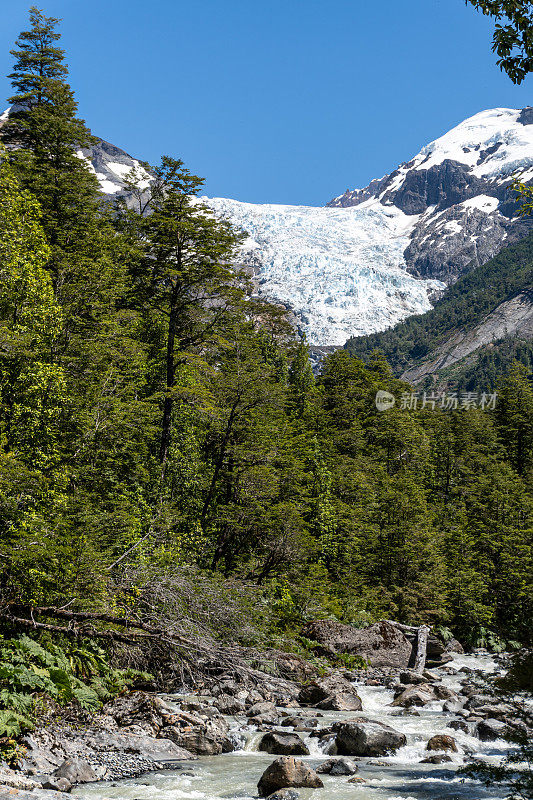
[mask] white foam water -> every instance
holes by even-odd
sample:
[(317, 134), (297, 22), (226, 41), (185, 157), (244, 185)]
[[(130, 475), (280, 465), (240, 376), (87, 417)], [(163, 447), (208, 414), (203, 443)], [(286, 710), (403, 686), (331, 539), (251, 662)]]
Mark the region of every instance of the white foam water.
[[(347, 777), (322, 776), (325, 788), (314, 790), (299, 789), (301, 800), (381, 800), (481, 800), (487, 798), (505, 798), (505, 787), (486, 788), (478, 781), (465, 777), (457, 772), (467, 756), (477, 756), (496, 764), (507, 752), (508, 744), (504, 741), (484, 742), (465, 732), (449, 728), (448, 724), (454, 715), (443, 712), (443, 701), (433, 702), (422, 708), (412, 709), (417, 713), (406, 713), (391, 705), (393, 692), (379, 686), (356, 685), (363, 703), (363, 714), (371, 719), (389, 724), (407, 737), (407, 744), (389, 757), (356, 759), (364, 783), (349, 784)], [(234, 721), (234, 732), (242, 743), (242, 748), (236, 752), (212, 757), (202, 757), (193, 762), (184, 762), (181, 768), (148, 774), (139, 778), (112, 782), (103, 782), (76, 787), (72, 794), (81, 800), (220, 800), (257, 798), (257, 781), (274, 757), (256, 750), (261, 735), (242, 719)], [(457, 656), (450, 665), (460, 672), (456, 675), (442, 674), (443, 683), (451, 688), (458, 688), (460, 679), (465, 677), (464, 669), (480, 671), (486, 674), (497, 671), (497, 663), (489, 656)], [(459, 753), (450, 753), (452, 761), (437, 765), (420, 763), (428, 754), (426, 748), (429, 738), (440, 733), (451, 735), (456, 741)], [(305, 741), (311, 754), (301, 758), (312, 767), (318, 766), (327, 756), (317, 738), (306, 735)], [(334, 721), (350, 718), (354, 714), (346, 712), (324, 712), (320, 722), (322, 728)], [(285, 727), (280, 730), (287, 732), (293, 729)]]

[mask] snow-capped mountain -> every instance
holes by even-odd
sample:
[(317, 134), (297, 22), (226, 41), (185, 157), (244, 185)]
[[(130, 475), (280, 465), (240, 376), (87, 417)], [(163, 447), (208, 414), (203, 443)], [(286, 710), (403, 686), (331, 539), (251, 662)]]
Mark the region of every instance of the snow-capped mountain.
[[(366, 188), (347, 191), (322, 208), (247, 203), (221, 198), (205, 199), (215, 214), (226, 217), (250, 234), (242, 249), (242, 263), (253, 270), (258, 293), (289, 308), (299, 331), (305, 332), (311, 345), (342, 345), (351, 336), (380, 331), (412, 315), (430, 310), (432, 296), (467, 270), (484, 263), (506, 245), (525, 237), (533, 222), (517, 218), (514, 198), (509, 186), (515, 174), (527, 182), (533, 181), (533, 107), (518, 110), (499, 108), (478, 113), (422, 149), (419, 154), (383, 178), (371, 182)], [(132, 167), (139, 168), (139, 162), (112, 144), (100, 139), (95, 146), (78, 154), (87, 159), (98, 178), (103, 191), (112, 197), (125, 193), (124, 178)], [(143, 175), (147, 186), (151, 176)]]
[(531, 228), (531, 221), (516, 218), (517, 207), (514, 194), (508, 189), (515, 175), (525, 182), (533, 180), (533, 107), (520, 110), (498, 108), (482, 112), (466, 120), (421, 150), (419, 154), (382, 179), (373, 181), (365, 188), (346, 192), (329, 203), (328, 207), (399, 208), (412, 220), (409, 244), (404, 253), (406, 267), (413, 275), (438, 278), (449, 284), (466, 270), (486, 262), (504, 246), (524, 237)]

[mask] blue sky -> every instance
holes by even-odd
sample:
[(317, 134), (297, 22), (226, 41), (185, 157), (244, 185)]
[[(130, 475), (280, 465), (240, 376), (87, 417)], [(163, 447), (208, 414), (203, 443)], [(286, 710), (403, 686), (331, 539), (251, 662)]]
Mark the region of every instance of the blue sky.
[[(490, 47), (492, 24), (462, 0), (263, 0), (90, 0), (48, 0), (43, 8), (48, 15), (64, 18), (61, 29), (81, 114), (95, 133), (153, 164), (164, 153), (183, 158), (192, 171), (207, 178), (206, 193), (245, 201), (321, 205), (348, 188), (362, 186), (386, 173), (458, 122), (482, 109), (497, 106), (520, 107), (533, 104), (532, 76), (517, 88), (497, 69)], [(10, 48), (19, 31), (26, 28), (29, 2), (3, 0), (0, 35), (0, 97), (9, 97)]]

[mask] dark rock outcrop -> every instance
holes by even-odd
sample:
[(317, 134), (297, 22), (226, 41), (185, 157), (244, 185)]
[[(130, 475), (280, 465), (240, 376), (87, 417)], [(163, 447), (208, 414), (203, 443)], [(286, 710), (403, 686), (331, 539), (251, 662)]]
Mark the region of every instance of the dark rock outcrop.
[(296, 756), (297, 755), (309, 755), (309, 749), (298, 735), (294, 733), (286, 733), (268, 732), (261, 739), (258, 746), (258, 750), (264, 752), (276, 755)]

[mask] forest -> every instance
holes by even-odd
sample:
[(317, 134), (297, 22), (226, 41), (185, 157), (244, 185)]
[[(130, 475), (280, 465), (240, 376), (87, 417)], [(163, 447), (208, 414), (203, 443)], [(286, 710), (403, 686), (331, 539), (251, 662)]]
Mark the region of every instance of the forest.
[[(427, 623), (471, 646), (530, 647), (533, 610), (533, 389), (528, 368), (511, 359), (494, 379), (498, 396), (494, 410), (471, 406), (376, 409), (376, 392), (411, 393), (369, 339), (363, 358), (341, 348), (324, 359), (319, 374), (313, 374), (306, 344), (286, 322), (283, 309), (255, 297), (237, 256), (242, 233), (211, 214), (198, 198), (203, 184), (178, 157), (164, 156), (159, 165), (142, 165), (154, 176), (148, 187), (141, 172), (128, 175), (129, 194), (113, 204), (102, 194), (96, 176), (79, 152), (94, 140), (79, 117), (55, 20), (32, 8), (30, 29), (20, 35), (13, 51), (11, 111), (0, 130), (0, 643), (16, 664), (22, 648), (43, 647), (60, 664), (64, 652), (111, 663), (104, 693), (118, 690), (128, 676), (118, 668), (152, 669), (154, 660), (128, 657), (131, 628), (157, 633), (164, 619), (198, 642), (203, 636), (232, 647), (274, 648), (310, 656), (301, 628), (310, 619), (336, 619), (359, 627), (384, 618), (414, 625)], [(508, 294), (531, 273), (531, 237), (456, 284), (432, 315), (455, 323), (478, 311), (460, 300), (468, 282), (478, 281), (479, 309)], [(427, 335), (418, 319), (394, 348), (393, 368), (403, 363), (414, 343), (423, 346)], [(180, 651), (184, 662), (198, 659), (193, 645)], [(84, 691), (72, 677), (68, 697)], [(10, 709), (9, 695), (0, 693), (0, 708)]]

